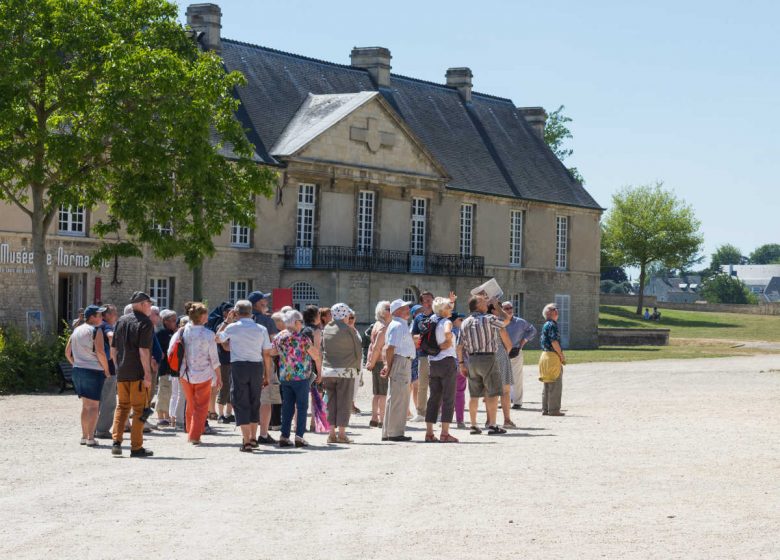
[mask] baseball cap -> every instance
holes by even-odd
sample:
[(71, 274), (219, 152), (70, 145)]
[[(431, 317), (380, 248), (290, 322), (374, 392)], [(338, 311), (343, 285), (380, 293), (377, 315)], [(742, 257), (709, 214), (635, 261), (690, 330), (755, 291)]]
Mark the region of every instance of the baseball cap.
[(139, 303), (147, 301), (154, 303), (156, 303), (156, 301), (144, 292), (140, 291), (133, 292), (130, 302), (131, 304), (135, 303)]
[(422, 305), (416, 304), (412, 306), (410, 310), (411, 314), (413, 315), (418, 311), (422, 309)]
[(84, 310), (84, 316), (86, 320), (93, 316), (97, 313), (102, 313), (106, 311), (106, 307), (102, 307), (95, 305), (88, 305)]
[[(392, 301), (390, 305), (390, 312), (393, 313), (405, 306), (409, 306), (411, 304), (410, 303), (402, 299), (397, 299), (393, 301)], [(418, 306), (416, 307), (420, 307), (422, 306)]]
[(264, 293), (261, 291), (252, 291), (246, 298), (253, 304), (263, 299), (268, 299), (273, 294), (269, 293)]

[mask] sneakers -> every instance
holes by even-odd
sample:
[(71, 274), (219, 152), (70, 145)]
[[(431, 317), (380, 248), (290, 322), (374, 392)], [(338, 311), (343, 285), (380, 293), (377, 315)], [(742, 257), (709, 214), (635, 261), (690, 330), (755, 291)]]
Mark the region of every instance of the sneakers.
[(97, 447), (98, 445), (97, 441), (95, 439), (91, 438), (86, 440), (85, 445), (88, 447)]
[(503, 427), (503, 428), (508, 429), (513, 429), (517, 428), (517, 426), (514, 422), (510, 421), (504, 422)]
[(207, 423), (203, 431), (203, 434), (208, 435), (212, 435), (215, 433), (214, 429), (210, 426)]
[(170, 425), (170, 421), (166, 419), (162, 419), (158, 421), (157, 426), (158, 428), (169, 427)]
[(218, 421), (217, 419), (218, 424), (225, 424), (229, 423), (226, 416), (222, 415), (220, 417), (219, 415)]
[(465, 423), (463, 422), (458, 422), (457, 425), (457, 429), (461, 429), (463, 430), (467, 429), (467, 427)]
[(415, 422), (423, 422), (425, 421), (425, 417), (419, 414), (417, 414), (412, 418), (408, 421)]
[(144, 458), (153, 456), (153, 452), (142, 447), (136, 450), (131, 450), (130, 456), (134, 458)]
[(111, 432), (107, 431), (99, 431), (95, 432), (94, 437), (98, 439), (112, 439), (113, 437)]
[(81, 438), (80, 441), (80, 445), (86, 445), (87, 441), (87, 439), (85, 438)]
[(512, 407), (513, 410), (518, 410), (522, 409), (522, 405), (520, 404), (514, 404)]
[(112, 450), (111, 452), (113, 456), (121, 457), (122, 456), (122, 452), (121, 443), (117, 441), (114, 441), (112, 445)]
[(412, 436), (390, 436), (386, 438), (383, 438), (383, 441), (400, 442), (407, 442), (412, 440)]
[(260, 444), (274, 444), (278, 442), (269, 434), (265, 436), (258, 436), (257, 441)]
[(236, 420), (235, 415), (231, 414), (225, 417), (226, 423), (235, 423)]

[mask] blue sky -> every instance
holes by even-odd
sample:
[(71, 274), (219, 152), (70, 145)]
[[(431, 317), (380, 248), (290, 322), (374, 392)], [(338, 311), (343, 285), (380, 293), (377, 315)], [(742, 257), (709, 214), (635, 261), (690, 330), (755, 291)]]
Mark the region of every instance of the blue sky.
[[(702, 223), (707, 257), (720, 243), (734, 243), (746, 254), (762, 244), (780, 240), (780, 2), (669, 1), (639, 2), (488, 0), (478, 2), (426, 0), (389, 2), (290, 0), (221, 0), (223, 36), (340, 63), (348, 63), (352, 46), (383, 46), (391, 49), (393, 72), (442, 83), (447, 67), (468, 66), (474, 71), (474, 90), (510, 98), (519, 106), (543, 106), (550, 111), (562, 104), (571, 118), (574, 154), (565, 164), (580, 168), (588, 190), (602, 206), (609, 207), (612, 194), (621, 187), (661, 181), (693, 206)], [(182, 18), (187, 2), (180, 2)]]

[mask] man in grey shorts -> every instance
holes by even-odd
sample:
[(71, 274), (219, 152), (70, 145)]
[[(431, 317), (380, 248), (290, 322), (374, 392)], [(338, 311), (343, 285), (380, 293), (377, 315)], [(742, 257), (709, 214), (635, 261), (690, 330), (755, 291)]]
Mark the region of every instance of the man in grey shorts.
[[(498, 332), (508, 324), (509, 319), (496, 299), (490, 300), (486, 296), (476, 295), (469, 300), (469, 316), (462, 322), (460, 340), (461, 352), (468, 354), (468, 367), (463, 362), (460, 367), (463, 374), (468, 374), (468, 381), (470, 397), (469, 408), (472, 434), (480, 434), (481, 430), (477, 425), (477, 413), (479, 398), (485, 396), (488, 433), (493, 434), (502, 434), (507, 432), (496, 424), (498, 400), (502, 392), (502, 381), (495, 355), (497, 345), (502, 343)], [(490, 304), (492, 304), (498, 316), (486, 313)]]

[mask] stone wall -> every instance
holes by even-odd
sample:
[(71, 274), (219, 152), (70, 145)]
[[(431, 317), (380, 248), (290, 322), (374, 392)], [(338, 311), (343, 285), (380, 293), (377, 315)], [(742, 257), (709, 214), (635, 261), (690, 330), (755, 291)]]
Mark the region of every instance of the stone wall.
[(670, 329), (649, 329), (627, 328), (598, 328), (598, 340), (599, 346), (665, 346), (669, 344), (669, 337)]

